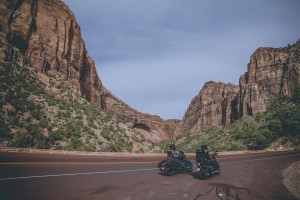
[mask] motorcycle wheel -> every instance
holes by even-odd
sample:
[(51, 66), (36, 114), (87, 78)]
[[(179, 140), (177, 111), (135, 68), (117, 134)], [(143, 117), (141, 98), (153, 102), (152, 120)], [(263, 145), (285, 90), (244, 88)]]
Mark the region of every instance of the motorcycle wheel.
[(210, 175), (211, 174), (207, 171), (201, 171), (200, 173), (200, 177), (205, 179), (209, 177)]
[(164, 169), (164, 174), (167, 176), (171, 176), (175, 173), (174, 172), (169, 166), (165, 166)]
[(220, 175), (220, 167), (218, 163), (216, 163), (215, 172), (216, 175)]
[(187, 173), (192, 174), (193, 172), (193, 166), (192, 162), (188, 161), (186, 165), (187, 165)]
[(159, 166), (157, 167), (161, 169), (163, 165), (166, 160), (162, 160), (164, 161), (160, 161), (157, 166)]

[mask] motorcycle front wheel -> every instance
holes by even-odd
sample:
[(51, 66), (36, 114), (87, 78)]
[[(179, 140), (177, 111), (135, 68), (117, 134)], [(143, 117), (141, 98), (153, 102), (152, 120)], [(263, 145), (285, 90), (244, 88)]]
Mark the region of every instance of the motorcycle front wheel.
[(164, 171), (164, 167), (166, 160), (164, 160), (158, 163), (158, 168), (162, 171)]
[(175, 173), (174, 172), (169, 166), (165, 166), (164, 169), (164, 174), (167, 176), (171, 176)]

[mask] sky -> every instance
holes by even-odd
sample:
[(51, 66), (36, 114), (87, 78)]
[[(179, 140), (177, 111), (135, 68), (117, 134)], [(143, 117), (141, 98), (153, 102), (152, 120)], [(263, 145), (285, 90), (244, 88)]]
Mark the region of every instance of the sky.
[(250, 57), (258, 47), (284, 47), (297, 41), (300, 37), (300, 0), (294, 0), (189, 0), (64, 0), (74, 14), (79, 25), (88, 53), (94, 61), (100, 78), (104, 86), (120, 99), (135, 109), (143, 113), (158, 115), (164, 119), (182, 119), (192, 99), (199, 93), (205, 82), (210, 81), (238, 84), (240, 76), (246, 72)]

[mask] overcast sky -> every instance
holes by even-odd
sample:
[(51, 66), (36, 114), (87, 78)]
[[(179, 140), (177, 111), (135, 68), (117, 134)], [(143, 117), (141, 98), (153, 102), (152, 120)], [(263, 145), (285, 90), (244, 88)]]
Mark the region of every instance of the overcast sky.
[(104, 85), (115, 95), (129, 105), (141, 112), (158, 115), (165, 119), (181, 119), (192, 99), (199, 93), (205, 82), (212, 80), (228, 83), (238, 84), (240, 75), (246, 72), (250, 57), (258, 47), (283, 47), (296, 42), (300, 37), (300, 0), (294, 0), (189, 0), (64, 0), (75, 15), (81, 28), (81, 32), (89, 54), (95, 62), (98, 74)]

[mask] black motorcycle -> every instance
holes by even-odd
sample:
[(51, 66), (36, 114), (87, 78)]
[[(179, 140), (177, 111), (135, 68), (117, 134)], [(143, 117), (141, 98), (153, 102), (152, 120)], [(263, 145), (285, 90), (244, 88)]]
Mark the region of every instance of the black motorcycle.
[(210, 160), (206, 160), (196, 155), (197, 168), (197, 172), (199, 176), (203, 178), (207, 178), (215, 175), (219, 175), (220, 173), (220, 168), (219, 164), (216, 159), (216, 157), (217, 153), (213, 153), (215, 154), (210, 154)]
[(186, 172), (190, 174), (193, 172), (193, 166), (192, 162), (187, 159), (185, 154), (181, 151), (180, 150), (178, 157), (179, 158), (168, 157), (164, 163), (162, 164), (164, 173), (167, 176), (171, 176), (174, 174), (179, 173)]

